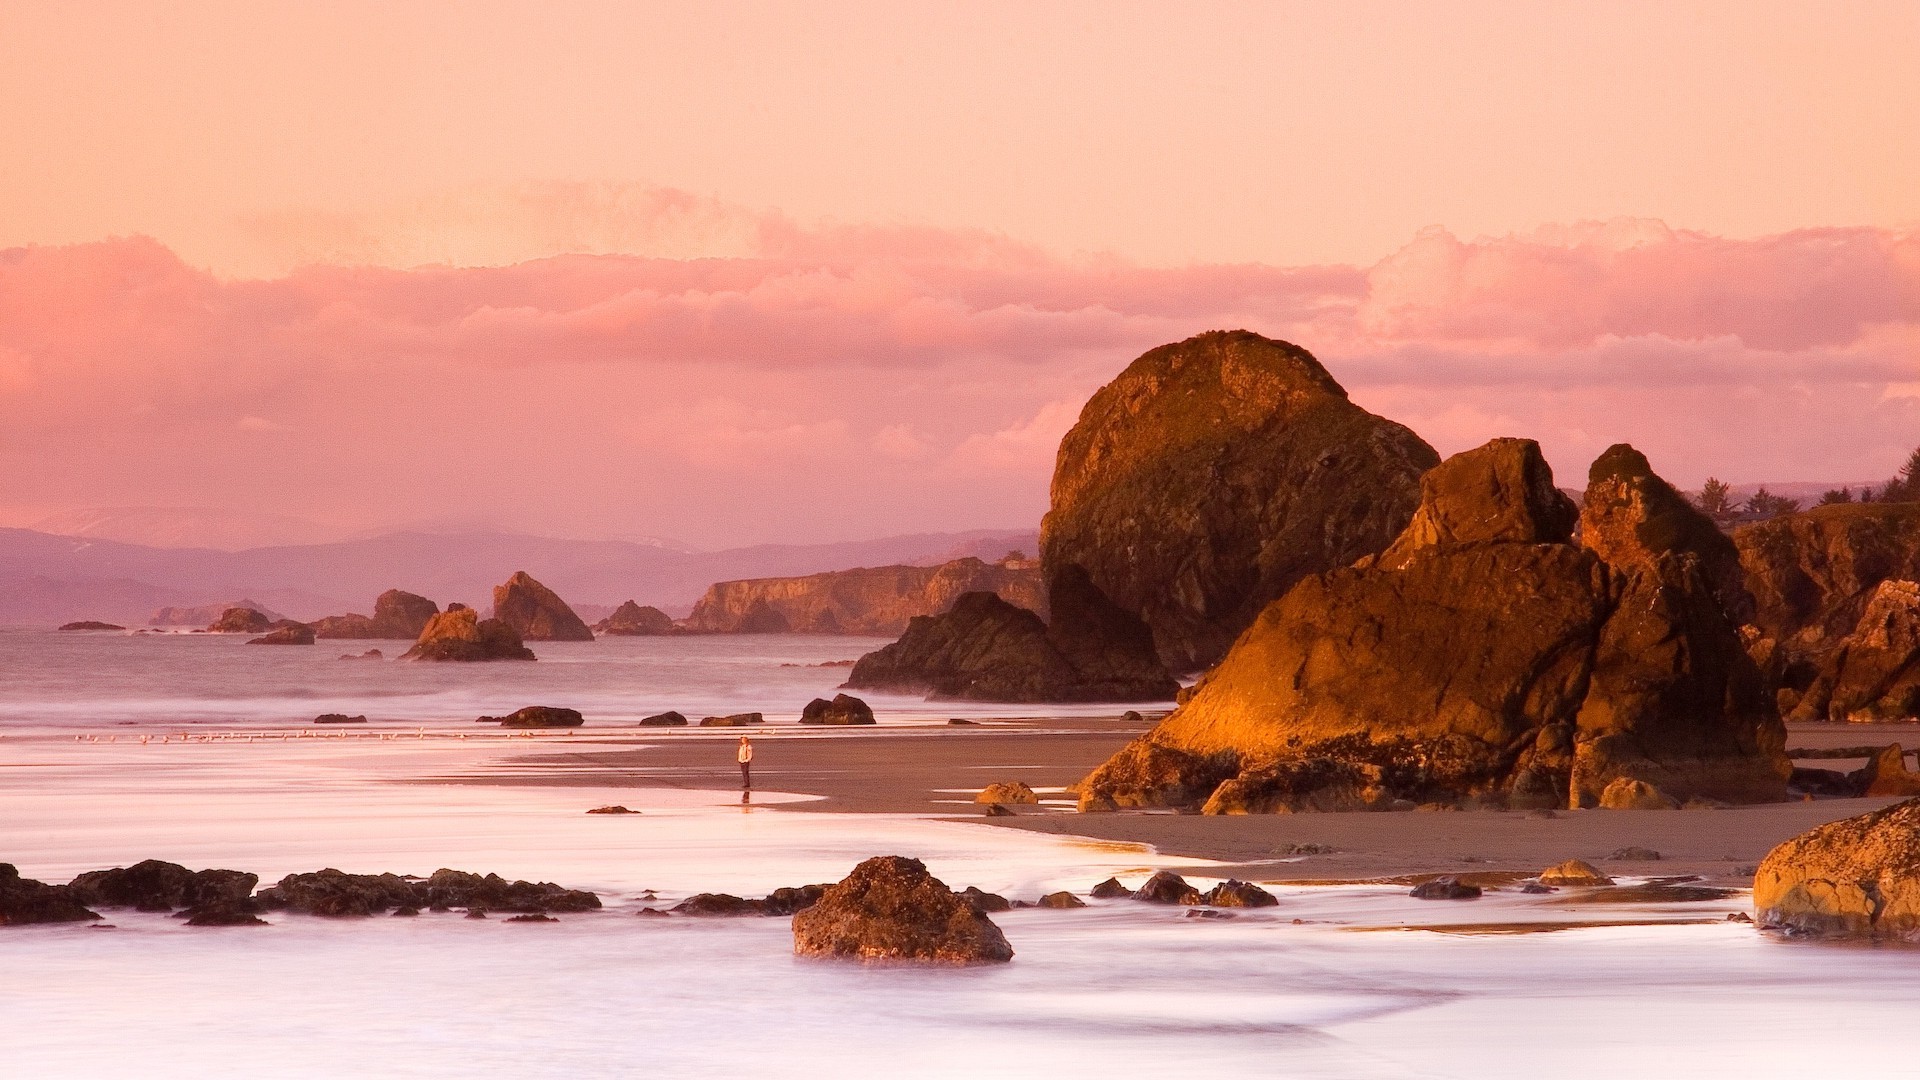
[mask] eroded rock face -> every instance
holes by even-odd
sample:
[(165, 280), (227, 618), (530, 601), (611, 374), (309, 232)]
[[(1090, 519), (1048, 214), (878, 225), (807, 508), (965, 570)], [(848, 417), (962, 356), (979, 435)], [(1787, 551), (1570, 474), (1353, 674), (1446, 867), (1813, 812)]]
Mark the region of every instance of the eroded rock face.
[(803, 709), (799, 723), (809, 725), (852, 726), (876, 724), (876, 720), (871, 708), (862, 699), (846, 694), (836, 694), (832, 700), (817, 698), (812, 700)]
[(638, 605), (634, 600), (627, 600), (605, 619), (594, 625), (593, 630), (599, 634), (613, 636), (656, 636), (674, 633), (675, 628), (672, 618), (655, 607)]
[(1219, 659), (1262, 609), (1300, 580), (1378, 552), (1404, 530), (1418, 503), (1418, 478), (1439, 461), (1434, 451), (1408, 429), (1361, 410), (1310, 353), (1291, 344), (1239, 331), (1209, 333), (1145, 353), (1091, 399), (1060, 447), (1040, 548), (1049, 580), (1075, 566), (1122, 611), (1139, 616), (1149, 628), (1161, 658), (1174, 670), (1201, 669)]
[(818, 901), (793, 917), (796, 955), (949, 964), (1006, 963), (1014, 953), (998, 926), (932, 875), (919, 860), (887, 855), (863, 861), (842, 881), (826, 888)]
[(1794, 699), (1790, 719), (1805, 721), (1895, 722), (1920, 717), (1920, 583), (1902, 579), (1886, 579), (1876, 585), (1851, 633), (1825, 645), (1807, 650), (1805, 662), (1814, 672), (1812, 679)]
[(273, 628), (273, 621), (269, 616), (252, 608), (240, 607), (229, 607), (216, 620), (207, 627), (208, 632), (217, 633), (232, 633), (263, 634)]
[(1571, 540), (1572, 512), (1530, 440), (1498, 440), (1451, 459), (1423, 481), (1423, 504), (1406, 533), (1378, 558), (1304, 580), (1267, 610), (1171, 715), (1077, 785), (1083, 810), (1133, 806), (1201, 806), (1208, 813), (1381, 809), (1397, 804), (1479, 800), (1512, 806), (1594, 805), (1608, 785), (1623, 777), (1656, 785), (1669, 794), (1750, 801), (1780, 798), (1785, 789), (1784, 733), (1728, 615), (1721, 609), (1691, 528), (1646, 526), (1677, 512), (1627, 447), (1602, 457), (1602, 484), (1619, 474), (1623, 495), (1590, 503), (1582, 528), (1626, 567), (1616, 568)]
[(472, 609), (453, 603), (448, 609), (432, 618), (413, 647), (403, 654), (402, 659), (453, 661), (532, 660), (535, 654), (525, 647), (519, 634), (513, 627), (498, 619), (480, 620)]
[(76, 900), (92, 906), (125, 907), (154, 912), (209, 905), (232, 905), (246, 903), (258, 882), (257, 875), (240, 871), (213, 869), (194, 872), (181, 865), (158, 860), (145, 860), (128, 867), (82, 873), (67, 886)]
[(1758, 868), (1752, 890), (1758, 925), (1806, 933), (1889, 937), (1920, 941), (1920, 798), (1859, 816), (1819, 826), (1772, 849)]
[(1030, 561), (1013, 560), (991, 563), (969, 557), (934, 566), (890, 566), (844, 570), (798, 577), (754, 579), (720, 582), (710, 586), (687, 620), (689, 630), (704, 633), (783, 632), (895, 636), (904, 632), (913, 617), (943, 614), (963, 593), (992, 592), (1010, 603), (1045, 615), (1047, 598), (1038, 566)]
[(503, 584), (495, 587), (493, 595), (494, 618), (513, 628), (523, 641), (592, 641), (594, 633), (559, 596), (523, 571), (517, 571)]
[(964, 594), (944, 615), (913, 618), (899, 641), (860, 658), (846, 682), (847, 688), (918, 692), (939, 699), (1019, 702), (1146, 701), (1171, 699), (1179, 687), (1153, 653), (1142, 624), (1097, 596), (1086, 593), (1084, 575), (1064, 577), (1054, 592), (1054, 623), (1050, 626), (1033, 613), (986, 592)]

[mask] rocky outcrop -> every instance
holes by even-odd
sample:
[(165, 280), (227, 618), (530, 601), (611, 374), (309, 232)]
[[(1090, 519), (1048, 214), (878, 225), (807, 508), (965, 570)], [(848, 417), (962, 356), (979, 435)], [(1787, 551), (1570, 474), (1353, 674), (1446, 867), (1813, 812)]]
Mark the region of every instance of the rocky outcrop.
[(519, 634), (513, 627), (498, 619), (480, 620), (472, 609), (458, 604), (450, 604), (447, 610), (432, 618), (413, 647), (403, 654), (402, 659), (443, 661), (534, 660), (534, 653), (525, 647)]
[(1076, 566), (1119, 608), (1144, 620), (1164, 661), (1175, 670), (1195, 670), (1215, 663), (1264, 608), (1301, 580), (1380, 551), (1404, 531), (1419, 501), (1419, 477), (1439, 461), (1434, 451), (1408, 429), (1360, 409), (1312, 355), (1294, 345), (1241, 331), (1209, 333), (1146, 353), (1092, 397), (1061, 444), (1042, 534), (1042, 562), (1050, 579)]
[(517, 571), (503, 584), (493, 589), (494, 618), (510, 626), (526, 641), (592, 641), (594, 633), (558, 595), (522, 571)]
[(1004, 963), (1012, 959), (1013, 950), (997, 926), (931, 874), (919, 860), (887, 855), (862, 861), (844, 880), (826, 888), (817, 902), (793, 916), (795, 954), (806, 956), (948, 964)]
[(688, 726), (688, 720), (681, 712), (671, 710), (666, 712), (655, 714), (642, 718), (639, 722), (640, 726), (647, 727), (679, 727)]
[(252, 645), (315, 645), (316, 634), (312, 627), (302, 624), (281, 627), (259, 637), (249, 639), (245, 644)]
[(82, 620), (61, 625), (58, 630), (63, 632), (82, 631), (124, 631), (125, 627), (118, 625), (104, 622), (89, 620)]
[(1781, 694), (1783, 704), (1791, 703), (1790, 719), (1806, 721), (1896, 722), (1920, 717), (1920, 583), (1902, 579), (1886, 579), (1874, 588), (1859, 619), (1847, 636), (1816, 643), (1803, 639), (1795, 643), (1812, 678), (1796, 691), (1790, 688)]
[(1011, 559), (991, 564), (969, 557), (934, 566), (889, 566), (836, 571), (800, 577), (727, 581), (712, 585), (696, 605), (686, 624), (690, 631), (704, 633), (745, 633), (790, 632), (894, 637), (904, 632), (913, 617), (943, 614), (963, 593), (992, 592), (1014, 605), (1044, 614), (1046, 597), (1037, 562)]
[(1203, 894), (1177, 874), (1163, 870), (1155, 873), (1137, 890), (1132, 893), (1132, 899), (1144, 902), (1179, 905), (1197, 905), (1204, 902)]
[(233, 608), (246, 608), (260, 612), (269, 623), (282, 619), (281, 615), (250, 599), (237, 600), (192, 606), (170, 606), (157, 609), (150, 618), (148, 625), (158, 627), (205, 627), (221, 618)]
[(1053, 624), (988, 592), (964, 594), (945, 615), (916, 617), (899, 640), (856, 661), (846, 687), (924, 694), (936, 699), (1018, 702), (1147, 701), (1172, 699), (1179, 686), (1158, 661), (1143, 623), (1113, 606), (1088, 585), (1083, 572), (1063, 573), (1053, 588)]
[(1253, 908), (1277, 906), (1279, 902), (1272, 894), (1256, 885), (1234, 879), (1227, 879), (1203, 895), (1201, 903), (1207, 906)]
[(1585, 861), (1573, 859), (1546, 869), (1538, 875), (1538, 880), (1542, 885), (1583, 887), (1614, 885), (1614, 880)]
[(1590, 501), (1580, 526), (1619, 566), (1571, 540), (1574, 513), (1530, 440), (1498, 440), (1444, 462), (1422, 479), (1423, 502), (1406, 532), (1379, 557), (1303, 581), (1266, 611), (1174, 713), (1077, 785), (1082, 809), (1198, 805), (1210, 813), (1361, 809), (1468, 800), (1515, 806), (1592, 805), (1616, 779), (1644, 782), (1674, 796), (1751, 801), (1782, 798), (1788, 773), (1783, 730), (1716, 591), (1723, 552), (1682, 516), (1698, 513), (1675, 499), (1630, 448), (1614, 448), (1596, 464), (1593, 483), (1603, 497)]
[(247, 607), (232, 607), (225, 610), (219, 617), (205, 628), (211, 633), (262, 634), (272, 629), (275, 621), (260, 611)]
[(75, 899), (84, 904), (101, 907), (129, 907), (148, 912), (162, 912), (213, 905), (235, 906), (248, 902), (258, 881), (257, 875), (235, 870), (208, 869), (196, 872), (178, 864), (156, 860), (145, 860), (128, 867), (82, 873), (67, 886)]
[(674, 633), (676, 628), (672, 618), (655, 607), (638, 605), (634, 600), (627, 600), (606, 618), (591, 627), (596, 634), (611, 636), (656, 636)]
[(427, 598), (393, 588), (376, 597), (373, 617), (351, 614), (323, 618), (312, 624), (318, 639), (333, 639), (417, 640), (428, 624), (439, 611), (437, 604)]
[(67, 886), (52, 885), (32, 879), (22, 878), (13, 864), (0, 862), (0, 927), (97, 920), (101, 917), (78, 900)]
[(1020, 781), (1004, 781), (990, 784), (973, 799), (976, 804), (998, 804), (1037, 805), (1039, 800), (1036, 794), (1030, 786)]
[(558, 728), (583, 726), (584, 718), (579, 711), (567, 708), (543, 706), (528, 706), (520, 709), (504, 717), (480, 717), (478, 722), (498, 722), (503, 728)]
[(1805, 933), (1920, 940), (1920, 798), (1866, 814), (1823, 825), (1773, 848), (1758, 867), (1752, 888), (1757, 922), (1760, 926)]
[(861, 698), (837, 693), (833, 699), (815, 698), (804, 707), (798, 723), (805, 725), (823, 725), (838, 726), (871, 725), (877, 723), (872, 710)]
[(719, 716), (709, 716), (702, 719), (697, 726), (708, 727), (736, 727), (758, 725), (766, 723), (761, 712), (749, 712)]
[(312, 723), (320, 725), (359, 724), (368, 723), (368, 718), (363, 714), (326, 713), (318, 715)]
[(256, 898), (264, 907), (332, 917), (374, 916), (395, 908), (421, 908), (444, 911), (453, 908), (517, 913), (574, 912), (600, 909), (602, 903), (594, 893), (564, 888), (554, 884), (506, 880), (494, 874), (481, 875), (446, 869), (438, 870), (424, 880), (387, 873), (375, 875), (349, 874), (330, 868), (315, 872), (288, 875), (274, 886), (261, 891)]

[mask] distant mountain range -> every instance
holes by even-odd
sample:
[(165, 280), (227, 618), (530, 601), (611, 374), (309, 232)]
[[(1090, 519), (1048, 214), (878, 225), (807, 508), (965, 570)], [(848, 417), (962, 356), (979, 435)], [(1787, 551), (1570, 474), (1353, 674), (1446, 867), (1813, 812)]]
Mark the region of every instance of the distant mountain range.
[(455, 533), (399, 532), (333, 543), (258, 547), (235, 551), (151, 546), (21, 529), (0, 529), (0, 625), (51, 625), (87, 618), (143, 627), (160, 607), (200, 605), (247, 598), (298, 619), (369, 610), (376, 594), (397, 587), (446, 603), (455, 600), (486, 610), (491, 604), (491, 589), (517, 570), (526, 570), (590, 617), (627, 599), (684, 615), (712, 582), (744, 578), (790, 576), (879, 565), (930, 565), (969, 555), (993, 561), (1013, 549), (1035, 554), (1038, 534), (1033, 530), (979, 530), (911, 535), (833, 544), (756, 546), (707, 553), (626, 541), (579, 541), (497, 532)]

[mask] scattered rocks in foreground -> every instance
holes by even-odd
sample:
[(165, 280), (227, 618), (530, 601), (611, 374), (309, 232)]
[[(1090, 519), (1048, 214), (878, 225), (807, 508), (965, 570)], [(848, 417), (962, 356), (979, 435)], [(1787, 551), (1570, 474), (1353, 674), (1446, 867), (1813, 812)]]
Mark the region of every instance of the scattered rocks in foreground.
[(557, 728), (582, 726), (585, 720), (579, 711), (567, 708), (544, 706), (528, 706), (504, 717), (481, 717), (479, 722), (497, 721), (504, 728)]
[(67, 886), (50, 885), (33, 879), (22, 878), (13, 864), (0, 862), (0, 926), (10, 926), (99, 920), (101, 916), (78, 900)]
[(1539, 884), (1550, 886), (1603, 886), (1615, 884), (1613, 879), (1590, 864), (1578, 859), (1572, 859), (1542, 871), (1538, 876)]
[(1756, 919), (1759, 926), (1803, 934), (1893, 938), (1920, 942), (1920, 799), (1913, 799), (1867, 814), (1822, 825), (1773, 848), (1758, 867), (1752, 888)]
[(702, 719), (698, 726), (707, 727), (735, 727), (765, 724), (762, 712), (750, 712), (720, 716), (709, 716)]
[(363, 724), (368, 722), (368, 718), (364, 715), (350, 715), (338, 713), (319, 714), (312, 723), (322, 725), (351, 724)]
[(997, 926), (927, 871), (919, 860), (897, 856), (882, 856), (863, 861), (842, 881), (826, 888), (818, 902), (793, 916), (795, 954), (805, 956), (944, 964), (1006, 963), (1015, 953)]
[(1162, 904), (1197, 905), (1205, 902), (1202, 893), (1174, 872), (1162, 870), (1152, 875), (1139, 889), (1132, 892), (1131, 898), (1138, 901)]
[(806, 725), (833, 725), (837, 726), (872, 725), (876, 723), (872, 709), (862, 699), (842, 693), (831, 699), (815, 698), (804, 707), (799, 723)]
[(1459, 900), (1479, 898), (1482, 894), (1482, 890), (1479, 886), (1461, 882), (1457, 877), (1447, 875), (1434, 878), (1418, 885), (1410, 891), (1409, 897), (1432, 900)]
[(1020, 781), (1007, 781), (992, 784), (985, 788), (975, 797), (974, 802), (981, 804), (999, 804), (1038, 805), (1039, 798), (1030, 786)]

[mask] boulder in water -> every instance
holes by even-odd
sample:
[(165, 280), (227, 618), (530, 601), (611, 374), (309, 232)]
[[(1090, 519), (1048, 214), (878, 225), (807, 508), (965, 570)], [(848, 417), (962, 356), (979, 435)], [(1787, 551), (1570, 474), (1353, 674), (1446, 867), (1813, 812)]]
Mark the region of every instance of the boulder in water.
[(544, 706), (527, 706), (497, 720), (504, 728), (549, 728), (578, 727), (583, 725), (584, 719), (579, 711), (567, 708)]
[(898, 856), (881, 856), (861, 862), (844, 880), (825, 889), (818, 902), (793, 916), (795, 953), (807, 956), (945, 964), (1005, 963), (1014, 953), (998, 926), (929, 873), (920, 861)]
[(1003, 781), (989, 785), (975, 797), (974, 802), (981, 804), (1002, 804), (1037, 805), (1039, 800), (1036, 794), (1030, 786), (1020, 781)]
[(675, 628), (672, 618), (657, 608), (638, 605), (634, 600), (628, 600), (592, 628), (598, 634), (612, 636), (656, 636), (674, 633)]
[(524, 641), (594, 641), (593, 632), (559, 596), (523, 571), (517, 571), (508, 580), (493, 590), (494, 618), (513, 628)]
[(473, 610), (462, 605), (450, 604), (448, 609), (432, 618), (413, 647), (401, 659), (468, 662), (502, 660), (534, 660), (534, 653), (525, 647), (519, 634), (513, 627), (498, 619), (480, 620)]
[(315, 645), (315, 630), (309, 626), (297, 624), (278, 628), (262, 636), (250, 639), (246, 644), (253, 645)]
[(688, 719), (682, 714), (677, 711), (668, 711), (642, 718), (639, 722), (640, 726), (651, 727), (671, 727), (688, 726)]
[(206, 628), (209, 633), (232, 633), (263, 634), (273, 628), (273, 620), (266, 614), (254, 609), (245, 607), (229, 607), (212, 623)]
[(804, 707), (799, 723), (809, 725), (830, 725), (834, 726), (871, 725), (876, 723), (872, 709), (860, 698), (844, 694), (836, 694), (833, 699), (815, 698)]

